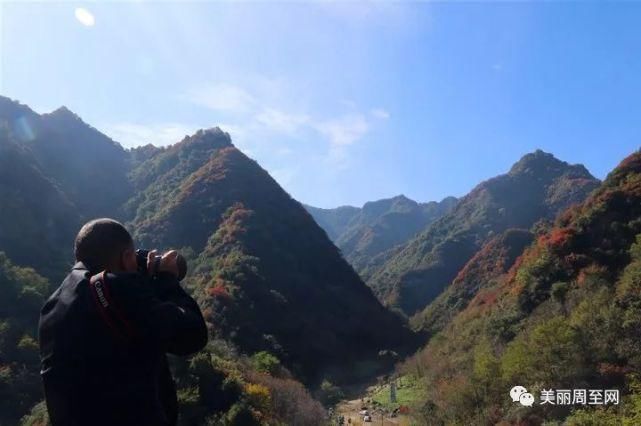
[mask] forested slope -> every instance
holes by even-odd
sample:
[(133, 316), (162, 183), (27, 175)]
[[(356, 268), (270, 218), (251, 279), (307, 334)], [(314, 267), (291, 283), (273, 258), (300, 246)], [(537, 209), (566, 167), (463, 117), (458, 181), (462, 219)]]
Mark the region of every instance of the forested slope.
[[(368, 377), (397, 361), (397, 354), (416, 345), (415, 335), (399, 319), (384, 308), (302, 206), (290, 197), (260, 166), (233, 146), (229, 136), (218, 128), (200, 131), (169, 147), (159, 148), (150, 145), (128, 151), (63, 107), (50, 114), (38, 115), (26, 106), (0, 96), (0, 253), (0, 291), (0, 395), (0, 423), (16, 424), (42, 396), (38, 371), (37, 348), (34, 338), (39, 309), (44, 299), (56, 288), (73, 263), (73, 238), (83, 222), (95, 217), (113, 217), (127, 223), (140, 247), (179, 248), (188, 258), (192, 272), (183, 283), (202, 305), (210, 327), (212, 341), (205, 351), (188, 360), (173, 359), (181, 405), (181, 424), (255, 424), (261, 423), (322, 424), (325, 411), (300, 382), (304, 380), (322, 401), (339, 391), (331, 383)], [(23, 424), (42, 424), (46, 409), (38, 403)]]
[(481, 183), (460, 201), (452, 211), (435, 222), (415, 238), (391, 254), (380, 269), (373, 273), (368, 283), (380, 298), (392, 306), (396, 306), (410, 316), (423, 309), (449, 285), (463, 267), (488, 240), (510, 228), (528, 229), (540, 220), (551, 219), (570, 205), (582, 201), (599, 183), (582, 165), (570, 165), (540, 150), (526, 155), (511, 167), (509, 172)]
[[(481, 287), (463, 310), (437, 334), (432, 338), (426, 348), (405, 364), (403, 372), (420, 378), (427, 395), (418, 408), (424, 418), (439, 423), (481, 424), (503, 422), (540, 425), (544, 420), (566, 420), (569, 425), (597, 424), (601, 425), (638, 424), (641, 419), (641, 394), (637, 374), (641, 367), (641, 165), (641, 154), (637, 152), (623, 161), (585, 202), (566, 211), (547, 232), (542, 233), (515, 262), (507, 273)], [(624, 396), (620, 404), (607, 406), (535, 404), (532, 408), (511, 402), (507, 391), (516, 384), (524, 386), (538, 398), (542, 389), (619, 389)]]

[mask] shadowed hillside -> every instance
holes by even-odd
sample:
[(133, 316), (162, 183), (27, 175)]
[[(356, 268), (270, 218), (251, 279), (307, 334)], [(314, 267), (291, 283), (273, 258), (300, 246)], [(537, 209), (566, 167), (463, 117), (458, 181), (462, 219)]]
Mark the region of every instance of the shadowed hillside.
[(76, 115), (63, 106), (49, 114), (38, 115), (27, 107), (0, 96), (0, 120), (11, 135), (13, 139), (29, 149), (35, 159), (35, 164), (47, 178), (56, 183), (84, 217), (107, 216), (117, 214), (117, 210), (131, 195), (131, 189), (127, 178), (129, 155), (120, 145), (84, 122)]
[(400, 320), (382, 307), (303, 207), (289, 196), (267, 173), (233, 146), (228, 135), (217, 129), (199, 133), (140, 165), (138, 170), (156, 174), (145, 191), (133, 223), (138, 239), (146, 246), (188, 247), (197, 255), (193, 263), (197, 266), (192, 277), (197, 296), (206, 307), (213, 329), (222, 337), (229, 338), (249, 353), (266, 350), (276, 354), (305, 378), (318, 381), (325, 374), (338, 379), (347, 373), (366, 374), (379, 363), (378, 352), (387, 349), (397, 349), (412, 341), (411, 334), (404, 330)]
[(340, 249), (344, 256), (363, 278), (367, 279), (369, 272), (379, 267), (380, 255), (397, 245), (405, 243), (440, 217), (452, 210), (457, 201), (454, 197), (448, 197), (439, 202), (418, 203), (401, 195), (396, 197), (366, 203), (362, 208), (348, 207), (341, 207), (334, 209), (322, 209), (306, 206), (307, 209)]
[(409, 315), (421, 310), (437, 297), (478, 250), (493, 236), (511, 228), (529, 228), (541, 219), (551, 219), (568, 206), (581, 201), (599, 184), (582, 165), (569, 165), (541, 151), (524, 156), (508, 173), (483, 182), (462, 199), (451, 212), (435, 222), (425, 231), (401, 248), (394, 251), (379, 270), (372, 275), (368, 282), (378, 296), (392, 306), (396, 306)]
[[(417, 346), (416, 336), (398, 318), (383, 307), (304, 208), (292, 198), (259, 165), (234, 147), (228, 135), (219, 129), (202, 130), (167, 148), (146, 146), (127, 151), (63, 107), (50, 114), (39, 115), (21, 104), (0, 96), (0, 253), (0, 291), (0, 363), (0, 395), (11, 395), (1, 402), (0, 423), (14, 424), (42, 396), (34, 381), (37, 377), (37, 359), (33, 359), (35, 323), (42, 300), (57, 286), (73, 262), (72, 246), (75, 233), (86, 219), (108, 216), (127, 222), (139, 246), (181, 249), (192, 266), (185, 284), (202, 306), (210, 326), (212, 342), (206, 350), (190, 360), (174, 359), (181, 410), (181, 425), (212, 423), (221, 424), (321, 424), (325, 416), (324, 409), (297, 380), (305, 380), (324, 402), (336, 388), (332, 383), (363, 379), (392, 366), (399, 354)], [(44, 424), (44, 404), (35, 405), (23, 425)], [(21, 268), (28, 265), (51, 280), (51, 284), (31, 270)]]
[(509, 229), (502, 234), (489, 240), (467, 263), (457, 275), (453, 282), (421, 313), (414, 318), (415, 327), (426, 330), (431, 334), (435, 334), (451, 321), (456, 314), (465, 308), (473, 297), (481, 290), (488, 287), (497, 279), (507, 272), (524, 250), (533, 241), (534, 235), (527, 230)]
[(70, 236), (80, 227), (80, 215), (73, 204), (55, 181), (45, 175), (35, 157), (31, 148), (22, 144), (15, 133), (5, 126), (0, 128), (0, 205), (0, 250), (4, 251), (11, 259), (21, 265), (30, 265), (38, 269), (41, 273), (50, 277), (62, 278), (71, 263), (72, 240)]

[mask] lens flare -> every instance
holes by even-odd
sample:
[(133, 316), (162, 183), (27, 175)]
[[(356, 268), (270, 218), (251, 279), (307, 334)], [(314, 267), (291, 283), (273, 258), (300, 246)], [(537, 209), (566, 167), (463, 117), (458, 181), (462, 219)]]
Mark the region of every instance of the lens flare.
[(24, 141), (31, 141), (35, 139), (35, 133), (27, 118), (22, 116), (15, 121), (14, 125), (14, 129), (15, 133), (19, 140)]
[(76, 8), (75, 11), (75, 16), (78, 21), (83, 25), (89, 27), (94, 26), (95, 22), (95, 20), (94, 16), (90, 11), (85, 8)]

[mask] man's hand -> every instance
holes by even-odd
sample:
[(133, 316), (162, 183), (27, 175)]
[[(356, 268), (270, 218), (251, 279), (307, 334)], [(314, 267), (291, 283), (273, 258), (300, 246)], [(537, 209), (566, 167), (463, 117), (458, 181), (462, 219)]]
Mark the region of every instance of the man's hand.
[(152, 276), (159, 272), (168, 272), (172, 274), (176, 277), (180, 276), (179, 275), (179, 267), (177, 262), (178, 256), (178, 252), (175, 250), (171, 250), (163, 254), (159, 261), (156, 259), (158, 255), (157, 250), (153, 250), (149, 252), (147, 262), (147, 270), (149, 271), (149, 275)]

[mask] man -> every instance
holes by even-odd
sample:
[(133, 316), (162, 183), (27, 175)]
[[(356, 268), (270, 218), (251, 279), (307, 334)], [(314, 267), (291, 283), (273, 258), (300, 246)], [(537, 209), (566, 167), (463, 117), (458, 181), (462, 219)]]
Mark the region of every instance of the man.
[(177, 252), (171, 251), (158, 258), (155, 251), (149, 253), (146, 274), (139, 272), (132, 238), (122, 224), (110, 219), (97, 219), (84, 225), (75, 240), (76, 263), (67, 277), (42, 308), (39, 329), (43, 381), (48, 412), (53, 426), (158, 426), (175, 425), (177, 420), (177, 403), (175, 387), (165, 354), (187, 355), (201, 350), (207, 344), (207, 329), (197, 303), (179, 286)]

